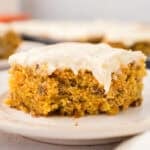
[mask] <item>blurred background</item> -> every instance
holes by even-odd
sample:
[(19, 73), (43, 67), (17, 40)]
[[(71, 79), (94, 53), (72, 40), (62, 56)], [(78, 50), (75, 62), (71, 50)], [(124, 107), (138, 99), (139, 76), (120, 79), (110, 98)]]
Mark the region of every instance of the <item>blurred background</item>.
[[(78, 42), (103, 43), (106, 43), (114, 47), (118, 47), (128, 49), (136, 50), (140, 50), (150, 57), (150, 25), (149, 27), (150, 19), (149, 15), (150, 13), (150, 0), (0, 0), (0, 60), (2, 59), (6, 61), (0, 66), (0, 68), (5, 68), (8, 66), (7, 59), (10, 55), (16, 52), (23, 50), (29, 49), (36, 46), (38, 47), (44, 44), (53, 44), (61, 42), (67, 42), (71, 41)], [(130, 44), (126, 44), (128, 40)], [(150, 68), (150, 60), (148, 65)], [(44, 20), (51, 20), (49, 21), (42, 21)]]
[(137, 21), (150, 23), (150, 17), (148, 16), (150, 13), (150, 0), (0, 0), (1, 5), (0, 6), (0, 14), (10, 14), (23, 13), (31, 15), (34, 18), (46, 19), (57, 20), (78, 20), (85, 19), (83, 20), (98, 19), (96, 18), (103, 19), (123, 20), (128, 21)]

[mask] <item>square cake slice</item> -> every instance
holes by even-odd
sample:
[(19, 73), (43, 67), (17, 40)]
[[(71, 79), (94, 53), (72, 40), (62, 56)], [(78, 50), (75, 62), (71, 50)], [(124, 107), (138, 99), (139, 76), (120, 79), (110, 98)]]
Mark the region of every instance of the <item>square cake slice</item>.
[(63, 43), (45, 47), (33, 49), (25, 52), (21, 52), (13, 55), (8, 59), (11, 66), (9, 73), (10, 73), (9, 86), (9, 95), (6, 102), (9, 106), (32, 114), (38, 116), (48, 116), (53, 114), (72, 116), (82, 116), (88, 114), (92, 115), (104, 113), (109, 114), (116, 114), (123, 110), (124, 110), (131, 106), (139, 106), (142, 101), (142, 91), (143, 85), (142, 80), (146, 73), (145, 64), (146, 57), (142, 52), (138, 51), (133, 52), (111, 47), (105, 44), (94, 44), (72, 43)]
[(104, 42), (112, 46), (112, 47), (128, 49), (132, 49), (134, 51), (138, 51), (138, 50), (142, 51), (145, 55), (150, 56), (150, 26), (145, 24), (131, 23), (119, 23), (117, 24), (112, 24), (105, 26), (104, 31), (105, 33), (103, 38), (103, 42)]

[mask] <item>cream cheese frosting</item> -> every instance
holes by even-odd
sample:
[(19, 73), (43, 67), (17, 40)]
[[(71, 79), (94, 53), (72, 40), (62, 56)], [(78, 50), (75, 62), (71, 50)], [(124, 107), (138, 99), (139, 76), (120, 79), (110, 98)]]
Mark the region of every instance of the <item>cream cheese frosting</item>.
[(77, 41), (86, 39), (94, 37), (102, 37), (104, 34), (106, 42), (107, 41), (114, 42), (121, 42), (128, 46), (130, 46), (135, 43), (141, 41), (139, 42), (143, 42), (147, 41), (150, 42), (150, 26), (143, 25), (142, 29), (141, 27), (142, 25), (138, 23), (128, 23), (116, 21), (105, 21), (101, 20), (87, 21), (80, 21), (76, 22), (66, 21), (48, 21), (32, 20), (28, 20), (30, 21), (26, 21), (11, 23), (11, 28), (18, 33), (22, 34), (26, 34), (32, 36), (49, 38), (53, 40), (68, 41)]
[(129, 51), (121, 49), (113, 48), (105, 44), (101, 44), (69, 43), (60, 43), (62, 44), (57, 44), (49, 46), (42, 47), (38, 49), (31, 49), (31, 50), (18, 53), (14, 54), (13, 55), (9, 57), (9, 64), (12, 65), (19, 64), (23, 66), (30, 66), (34, 65), (39, 64), (39, 67), (42, 64), (48, 64), (47, 73), (50, 75), (55, 69), (59, 69), (70, 68), (76, 75), (80, 69), (85, 70), (90, 70), (98, 81), (102, 84), (104, 85), (105, 92), (108, 92), (111, 84), (112, 76), (111, 76), (113, 72), (117, 72), (119, 69), (121, 65), (126, 65), (132, 62), (141, 60), (142, 59), (146, 60), (146, 57), (142, 52), (138, 51), (132, 52), (134, 51)]
[(54, 40), (69, 41), (75, 41), (85, 39), (91, 37), (101, 37), (103, 32), (102, 32), (98, 26), (96, 27), (95, 21), (91, 22), (85, 21), (80, 22), (62, 21), (48, 21), (32, 20), (28, 20), (30, 21), (15, 22), (11, 24), (11, 27), (17, 32), (21, 34), (24, 34), (32, 36), (40, 37), (44, 37), (49, 38)]
[(106, 26), (108, 27), (104, 26), (108, 29), (104, 29), (105, 33), (104, 36), (105, 34), (105, 40), (111, 42), (120, 42), (126, 45), (127, 46), (131, 46), (137, 42), (150, 42), (150, 25), (148, 28), (145, 24), (145, 27), (139, 24), (125, 24), (121, 23), (123, 24), (114, 24), (110, 25), (110, 27)]

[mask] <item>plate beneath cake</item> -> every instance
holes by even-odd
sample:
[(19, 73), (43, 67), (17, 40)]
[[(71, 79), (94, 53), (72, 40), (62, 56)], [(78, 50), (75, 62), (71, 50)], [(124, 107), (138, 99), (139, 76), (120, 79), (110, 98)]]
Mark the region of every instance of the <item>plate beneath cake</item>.
[[(24, 41), (24, 43), (23, 41), (17, 49), (17, 51), (24, 51), (35, 47), (44, 46), (44, 44), (36, 42), (34, 42)], [(5, 69), (9, 67), (8, 60), (6, 59), (0, 59), (0, 69)]]
[(150, 71), (148, 71), (148, 74), (144, 81), (145, 86), (143, 93), (144, 101), (142, 106), (135, 108), (131, 108), (126, 111), (122, 112), (115, 116), (102, 115), (92, 116), (88, 116), (79, 118), (67, 117), (34, 117), (17, 110), (8, 107), (1, 102), (6, 98), (6, 94), (1, 95), (0, 100), (0, 129), (6, 132), (18, 134), (31, 139), (40, 141), (45, 142), (57, 144), (78, 145), (89, 145), (113, 142), (117, 140), (121, 140), (123, 138), (137, 134), (149, 129), (150, 127), (150, 99), (149, 101), (150, 95), (150, 85), (149, 87), (150, 79)]

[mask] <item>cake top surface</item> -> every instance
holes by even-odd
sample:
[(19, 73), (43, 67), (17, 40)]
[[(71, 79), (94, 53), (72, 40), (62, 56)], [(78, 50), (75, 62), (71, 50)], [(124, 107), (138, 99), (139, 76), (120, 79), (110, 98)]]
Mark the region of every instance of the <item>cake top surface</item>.
[(69, 41), (73, 41), (85, 39), (91, 37), (100, 37), (105, 36), (106, 40), (111, 41), (117, 42), (121, 42), (129, 46), (139, 41), (146, 41), (150, 42), (150, 26), (148, 25), (144, 25), (137, 23), (130, 23), (115, 21), (105, 21), (101, 20), (87, 21), (79, 21), (75, 22), (67, 21), (48, 21), (34, 20), (30, 20), (28, 21), (16, 22), (11, 24), (11, 28), (17, 32), (23, 34), (25, 34), (33, 36), (39, 36), (49, 38), (54, 40)]
[(128, 46), (132, 46), (131, 45), (136, 43), (137, 42), (150, 42), (150, 26), (143, 25), (137, 24), (125, 24), (121, 23), (123, 24), (112, 24), (109, 28), (108, 26), (106, 27), (105, 25), (106, 29), (108, 27), (108, 30), (104, 29), (105, 33), (106, 34), (104, 34), (107, 41), (114, 42), (121, 42), (126, 45)]
[[(23, 34), (31, 35), (32, 36), (39, 36), (49, 38), (55, 40), (69, 41), (85, 39), (89, 37), (101, 37), (103, 33), (101, 30), (101, 28), (97, 26), (96, 25), (95, 20), (94, 22), (82, 21), (75, 22), (69, 21), (48, 21), (32, 20), (28, 20), (30, 21), (15, 22), (11, 24), (12, 29), (13, 29), (17, 32)], [(98, 31), (100, 32), (97, 32)]]
[(39, 66), (42, 64), (47, 64), (48, 68), (47, 69), (47, 73), (50, 74), (57, 69), (61, 69), (70, 68), (76, 75), (80, 69), (85, 70), (90, 70), (98, 81), (104, 85), (105, 92), (106, 91), (108, 91), (111, 83), (111, 74), (114, 72), (118, 71), (121, 65), (126, 65), (134, 61), (138, 61), (142, 59), (146, 59), (145, 55), (142, 52), (138, 51), (134, 52), (121, 49), (113, 48), (105, 44), (99, 44), (77, 43), (60, 43), (62, 44), (57, 44), (49, 46), (42, 47), (38, 49), (37, 48), (22, 52), (16, 53), (9, 57), (9, 61), (10, 65), (21, 64), (19, 65), (26, 66), (30, 66), (38, 64)]

